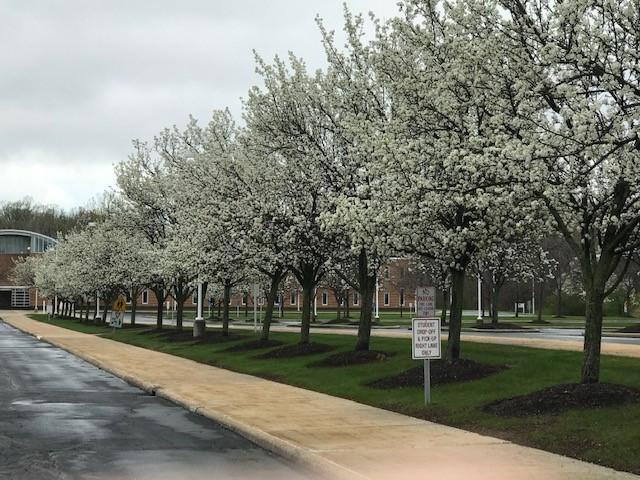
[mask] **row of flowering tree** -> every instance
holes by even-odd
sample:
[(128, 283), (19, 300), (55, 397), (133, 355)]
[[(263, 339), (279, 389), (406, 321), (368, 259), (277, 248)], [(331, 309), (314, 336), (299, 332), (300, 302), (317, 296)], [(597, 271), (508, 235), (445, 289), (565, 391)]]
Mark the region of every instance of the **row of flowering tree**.
[(384, 22), (373, 19), (369, 38), (365, 18), (345, 12), (345, 47), (338, 47), (331, 32), (318, 20), (327, 67), (310, 73), (303, 60), (292, 54), (269, 62), (255, 55), (262, 85), (251, 88), (245, 98), (242, 123), (237, 125), (227, 110), (216, 111), (205, 127), (192, 118), (184, 129), (165, 128), (152, 142), (135, 141), (132, 155), (116, 167), (118, 197), (95, 230), (70, 234), (41, 265), (35, 280), (47, 293), (81, 298), (98, 291), (107, 303), (114, 291), (148, 285), (158, 297), (157, 327), (162, 328), (162, 303), (169, 294), (178, 302), (178, 328), (182, 328), (182, 306), (198, 284), (223, 292), (223, 332), (228, 333), (230, 296), (258, 278), (268, 300), (261, 341), (267, 343), (274, 303), (286, 275), (294, 276), (302, 289), (301, 344), (309, 344), (313, 291), (326, 274), (358, 291), (362, 299), (356, 350), (368, 350), (372, 319), (371, 302), (380, 268), (391, 255), (411, 256), (435, 268), (440, 288), (451, 291), (447, 360), (454, 363), (460, 356), (464, 278), (479, 268), (489, 271), (495, 297), (507, 278), (545, 278), (549, 263), (539, 239), (555, 230), (578, 258), (587, 307), (582, 382), (598, 382), (603, 303), (624, 276), (640, 239), (640, 171), (638, 113), (640, 107), (638, 2), (505, 0), (493, 2), (480, 0), (404, 0), (397, 17)]

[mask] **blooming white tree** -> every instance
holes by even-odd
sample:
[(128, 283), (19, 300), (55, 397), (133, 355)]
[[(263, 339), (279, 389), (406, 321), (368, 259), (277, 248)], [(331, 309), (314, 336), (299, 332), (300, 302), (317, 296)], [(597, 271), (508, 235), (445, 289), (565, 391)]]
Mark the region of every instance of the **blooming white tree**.
[(510, 68), (499, 55), (500, 33), (495, 29), (489, 29), (464, 2), (450, 3), (409, 0), (402, 4), (403, 17), (391, 21), (388, 27), (379, 29), (380, 54), (377, 60), (378, 76), (385, 80), (391, 95), (392, 123), (383, 140), (387, 146), (381, 176), (386, 181), (382, 191), (386, 198), (387, 214), (397, 219), (394, 226), (398, 249), (423, 257), (436, 259), (448, 265), (452, 292), (447, 359), (451, 363), (460, 357), (460, 337), (465, 273), (479, 251), (488, 250), (496, 242), (512, 238), (525, 227), (528, 217), (519, 208), (524, 204), (519, 200), (527, 191), (523, 185), (513, 182), (515, 167), (507, 155), (519, 128), (511, 112), (518, 109), (519, 99), (513, 96), (512, 79), (503, 73)]
[(640, 40), (640, 8), (637, 2), (626, 0), (615, 2), (588, 2), (580, 0), (557, 2), (523, 2), (514, 0), (504, 2), (506, 16), (496, 22), (506, 32), (502, 56), (521, 68), (514, 81), (523, 86), (523, 92), (537, 108), (534, 114), (517, 116), (530, 135), (522, 138), (523, 148), (514, 153), (527, 167), (537, 193), (548, 208), (554, 224), (578, 258), (586, 300), (586, 321), (581, 382), (590, 384), (599, 380), (603, 301), (619, 284), (640, 241), (640, 140), (638, 136), (638, 113), (640, 109), (640, 54), (636, 48)]
[(379, 270), (391, 253), (393, 244), (389, 231), (394, 221), (380, 205), (379, 191), (384, 188), (382, 169), (379, 164), (386, 151), (382, 141), (390, 123), (391, 111), (387, 89), (378, 78), (375, 61), (378, 50), (375, 42), (366, 42), (363, 17), (353, 15), (345, 8), (344, 30), (347, 37), (345, 49), (341, 50), (335, 44), (332, 32), (327, 31), (321, 21), (318, 21), (328, 62), (327, 75), (319, 76), (320, 90), (313, 98), (326, 130), (337, 148), (335, 156), (318, 156), (323, 163), (331, 187), (329, 198), (331, 206), (322, 218), (326, 228), (332, 231), (341, 244), (335, 251), (333, 263), (355, 267), (346, 269), (343, 279), (359, 292), (362, 299), (357, 340), (354, 350), (369, 350), (373, 299)]
[(116, 178), (123, 206), (121, 219), (126, 231), (139, 231), (145, 238), (145, 254), (149, 260), (149, 287), (155, 294), (157, 301), (156, 329), (163, 329), (163, 309), (165, 301), (171, 293), (171, 289), (177, 286), (179, 293), (191, 288), (189, 281), (183, 281), (178, 261), (170, 256), (168, 250), (169, 240), (177, 222), (176, 211), (180, 193), (176, 186), (176, 179), (174, 165), (170, 158), (172, 143), (178, 135), (172, 135), (170, 131), (165, 131), (156, 140), (153, 146), (137, 140), (133, 142), (134, 151), (127, 160), (115, 166)]
[(498, 327), (498, 306), (502, 289), (508, 281), (544, 282), (550, 276), (555, 263), (548, 253), (542, 247), (541, 240), (539, 236), (529, 234), (509, 242), (495, 242), (488, 251), (481, 252), (476, 256), (477, 270), (487, 279), (491, 297), (491, 318), (493, 327)]
[(312, 76), (307, 73), (304, 63), (291, 54), (289, 65), (277, 58), (271, 66), (258, 58), (258, 70), (264, 81), (264, 89), (255, 87), (250, 90), (245, 105), (245, 117), (253, 154), (260, 161), (274, 167), (276, 174), (280, 211), (285, 213), (279, 220), (285, 233), (283, 238), (288, 244), (286, 250), (291, 253), (287, 265), (302, 287), (303, 299), (301, 334), (300, 344), (308, 344), (310, 339), (311, 307), (314, 290), (324, 273), (324, 266), (332, 250), (333, 234), (322, 227), (321, 214), (330, 208), (329, 195), (331, 187), (327, 166), (337, 155), (337, 146), (331, 133), (325, 126), (326, 117), (318, 113), (316, 99), (320, 82), (321, 73)]

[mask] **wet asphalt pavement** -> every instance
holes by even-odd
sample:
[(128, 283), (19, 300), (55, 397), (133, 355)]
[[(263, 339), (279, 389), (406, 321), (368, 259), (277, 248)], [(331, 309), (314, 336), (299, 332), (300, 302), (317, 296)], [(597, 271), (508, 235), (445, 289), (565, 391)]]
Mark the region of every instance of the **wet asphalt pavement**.
[(237, 479), (281, 479), (308, 478), (297, 468), (215, 423), (160, 398), (148, 394), (62, 350), (20, 332), (0, 321), (0, 479), (38, 480), (59, 479)]

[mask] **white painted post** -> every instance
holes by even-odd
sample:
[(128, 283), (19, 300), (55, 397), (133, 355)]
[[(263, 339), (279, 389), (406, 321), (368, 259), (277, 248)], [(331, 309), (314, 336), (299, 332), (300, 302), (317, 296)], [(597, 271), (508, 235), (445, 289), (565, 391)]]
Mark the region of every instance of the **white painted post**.
[(197, 315), (196, 320), (201, 320), (203, 319), (202, 314), (202, 283), (198, 281), (197, 298), (197, 303), (198, 301), (197, 308)]
[(375, 319), (379, 319), (379, 283), (377, 277), (376, 280), (376, 289), (375, 308)]
[(298, 289), (296, 289), (296, 297), (297, 311), (300, 312), (300, 293)]
[(478, 311), (477, 320), (481, 320), (483, 319), (482, 314), (482, 282), (480, 273), (478, 273), (477, 276), (477, 299), (478, 297), (477, 305)]
[(317, 286), (314, 290), (314, 321), (317, 321)]
[(425, 404), (427, 405), (431, 403), (431, 393), (430, 370), (430, 360), (425, 358), (424, 363), (424, 394)]
[(531, 314), (534, 315), (535, 315), (535, 308), (536, 310), (535, 301), (535, 279), (532, 279), (532, 309)]
[(197, 315), (194, 321), (193, 328), (193, 336), (196, 338), (203, 337), (206, 329), (206, 324), (203, 315), (203, 287), (202, 282), (199, 281), (197, 291)]

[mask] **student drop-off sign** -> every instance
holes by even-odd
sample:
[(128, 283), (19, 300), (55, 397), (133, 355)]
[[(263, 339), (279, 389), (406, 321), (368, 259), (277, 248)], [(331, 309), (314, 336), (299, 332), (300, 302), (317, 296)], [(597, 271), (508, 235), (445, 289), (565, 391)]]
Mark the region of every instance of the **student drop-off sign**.
[(440, 326), (440, 319), (434, 318), (414, 318), (412, 321), (412, 357), (415, 361), (421, 359), (426, 360), (441, 359)]

